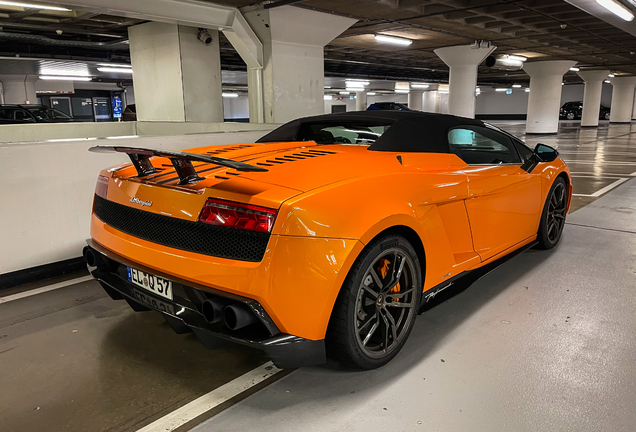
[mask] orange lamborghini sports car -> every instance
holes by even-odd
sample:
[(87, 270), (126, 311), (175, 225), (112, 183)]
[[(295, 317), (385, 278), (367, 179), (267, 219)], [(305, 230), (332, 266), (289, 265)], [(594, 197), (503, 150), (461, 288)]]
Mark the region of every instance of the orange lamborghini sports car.
[(220, 338), (263, 349), (276, 365), (283, 368), (323, 363), (329, 356), (363, 369), (380, 367), (396, 356), (407, 340), (417, 315), (452, 292), (462, 289), (506, 259), (528, 247), (553, 248), (561, 238), (572, 190), (569, 170), (555, 149), (540, 144), (533, 150), (513, 136), (481, 121), (447, 115), (413, 112), (370, 111), (323, 115), (299, 119), (281, 126), (252, 144), (205, 147), (176, 152), (126, 147), (93, 147), (90, 151), (126, 153), (132, 161), (103, 171), (98, 176), (91, 222), (91, 238), (83, 253), (91, 272), (113, 299), (125, 299), (135, 311), (158, 310), (177, 333), (192, 332), (208, 347)]

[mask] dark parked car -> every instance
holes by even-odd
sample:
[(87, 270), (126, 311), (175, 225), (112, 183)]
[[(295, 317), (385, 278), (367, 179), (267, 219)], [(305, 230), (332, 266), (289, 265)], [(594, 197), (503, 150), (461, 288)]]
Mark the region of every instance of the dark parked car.
[[(583, 101), (574, 101), (572, 102), (568, 102), (563, 105), (560, 110), (560, 119), (575, 120), (580, 120), (582, 116)], [(601, 105), (599, 115), (599, 119), (604, 120), (609, 120), (610, 116), (610, 108), (603, 105)]]
[(413, 111), (407, 107), (409, 106), (400, 103), (390, 102), (377, 102), (379, 103), (374, 103), (369, 106), (366, 110), (394, 110)]
[(44, 123), (72, 122), (73, 118), (59, 110), (48, 107), (44, 105), (0, 105), (0, 124)]

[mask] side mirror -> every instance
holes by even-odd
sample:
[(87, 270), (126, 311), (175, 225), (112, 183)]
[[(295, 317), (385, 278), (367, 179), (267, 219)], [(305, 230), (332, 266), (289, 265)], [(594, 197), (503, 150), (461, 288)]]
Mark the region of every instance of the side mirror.
[(524, 170), (530, 174), (538, 164), (542, 162), (553, 162), (559, 155), (557, 150), (551, 147), (544, 144), (539, 143), (535, 148), (531, 157), (527, 159), (525, 163), (520, 167)]
[(539, 143), (535, 146), (534, 153), (537, 157), (539, 162), (553, 162), (559, 155), (557, 150), (547, 145)]

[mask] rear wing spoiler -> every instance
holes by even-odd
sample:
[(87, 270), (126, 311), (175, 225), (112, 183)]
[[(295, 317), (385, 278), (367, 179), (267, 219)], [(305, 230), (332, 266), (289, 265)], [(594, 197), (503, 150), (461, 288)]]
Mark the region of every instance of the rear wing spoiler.
[(150, 157), (165, 157), (170, 159), (180, 179), (179, 185), (190, 184), (204, 179), (199, 177), (192, 163), (195, 161), (219, 165), (235, 169), (239, 171), (256, 172), (264, 172), (269, 170), (264, 168), (229, 159), (205, 155), (182, 152), (174, 152), (141, 148), (113, 146), (95, 146), (88, 149), (92, 152), (103, 153), (118, 152), (127, 154), (138, 173), (138, 177), (142, 177), (157, 173), (159, 171), (151, 164)]

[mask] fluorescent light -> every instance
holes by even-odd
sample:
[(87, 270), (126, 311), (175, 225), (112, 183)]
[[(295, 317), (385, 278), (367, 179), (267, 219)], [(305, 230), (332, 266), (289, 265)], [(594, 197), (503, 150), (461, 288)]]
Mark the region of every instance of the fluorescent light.
[(411, 83), (411, 88), (418, 89), (426, 89), (430, 87), (430, 85), (429, 84), (419, 83)]
[(508, 90), (508, 88), (496, 88), (495, 91), (500, 92), (504, 92)]
[(530, 92), (530, 90), (531, 89), (527, 88), (526, 87), (525, 92)]
[(612, 83), (608, 80), (605, 80), (604, 83)]
[(351, 93), (348, 91), (340, 91), (339, 94), (344, 95), (348, 95)]
[(524, 62), (528, 59), (527, 58), (523, 56), (515, 55), (509, 55), (508, 58), (510, 60)]
[(347, 86), (366, 86), (370, 84), (370, 82), (368, 81), (362, 80), (349, 79), (345, 80)]
[(362, 84), (350, 82), (347, 82), (346, 84), (346, 88), (349, 89), (349, 88), (356, 89), (363, 89), (366, 87)]
[(17, 7), (37, 9), (47, 10), (62, 11), (69, 11), (71, 10), (63, 7), (50, 6), (46, 5), (32, 4), (19, 2), (7, 1), (0, 1), (0, 5), (12, 6)]
[(523, 86), (519, 84), (513, 84), (512, 87), (515, 88), (520, 88)]
[(614, 0), (596, 0), (598, 4), (599, 4), (608, 10), (621, 18), (626, 21), (632, 21), (634, 18), (634, 14), (627, 8), (623, 5)]
[(410, 90), (406, 89), (395, 89), (395, 93), (397, 93), (406, 94), (410, 92)]
[(610, 78), (614, 78), (616, 76), (613, 74), (608, 74), (609, 79)]
[(107, 63), (98, 63), (98, 66), (110, 67), (123, 68), (132, 68), (132, 66), (128, 64)]
[(324, 100), (331, 100), (334, 98), (330, 95), (324, 95)]
[(91, 81), (92, 79), (91, 77), (81, 76), (61, 76), (45, 75), (41, 75), (40, 74), (39, 79), (44, 80), (57, 80), (78, 81)]
[(324, 89), (330, 89), (333, 87), (329, 86), (324, 86)]
[(106, 67), (98, 67), (97, 70), (101, 72), (108, 73), (117, 73), (132, 74), (133, 70), (132, 69), (124, 68), (120, 68), (114, 67), (116, 68)]
[(575, 72), (577, 72), (581, 69), (577, 67), (572, 67), (568, 70)]
[(406, 46), (411, 45), (413, 41), (409, 39), (398, 37), (376, 34), (374, 36), (377, 41), (389, 43), (399, 45)]
[(236, 93), (222, 93), (222, 97), (229, 98), (237, 98), (239, 95)]
[(367, 96), (375, 96), (376, 94), (376, 92), (371, 92), (367, 93)]

